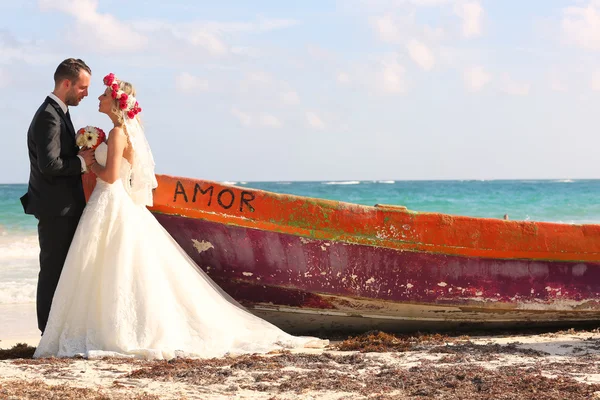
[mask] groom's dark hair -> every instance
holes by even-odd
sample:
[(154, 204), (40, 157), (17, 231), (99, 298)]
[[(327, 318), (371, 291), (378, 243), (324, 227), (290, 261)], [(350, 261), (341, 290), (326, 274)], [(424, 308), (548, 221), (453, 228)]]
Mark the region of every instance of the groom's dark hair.
[(80, 71), (85, 69), (91, 76), (91, 70), (84, 61), (80, 59), (68, 58), (61, 62), (58, 66), (54, 74), (55, 85), (57, 85), (65, 79), (67, 79), (74, 83), (79, 79)]

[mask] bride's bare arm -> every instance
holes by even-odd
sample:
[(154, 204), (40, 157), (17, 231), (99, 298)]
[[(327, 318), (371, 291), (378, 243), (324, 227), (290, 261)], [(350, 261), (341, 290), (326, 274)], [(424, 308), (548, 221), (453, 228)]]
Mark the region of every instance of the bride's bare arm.
[(127, 144), (127, 139), (125, 134), (121, 128), (114, 127), (110, 132), (107, 144), (108, 145), (106, 166), (103, 167), (97, 163), (94, 163), (91, 168), (94, 173), (101, 179), (106, 182), (111, 184), (120, 178), (120, 168), (124, 150)]

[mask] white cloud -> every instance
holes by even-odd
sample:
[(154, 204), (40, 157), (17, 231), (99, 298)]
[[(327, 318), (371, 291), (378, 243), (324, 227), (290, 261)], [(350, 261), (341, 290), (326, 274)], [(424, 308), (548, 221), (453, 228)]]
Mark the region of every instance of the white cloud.
[[(409, 37), (416, 37), (428, 42), (445, 40), (447, 33), (444, 28), (449, 26), (449, 22), (443, 22), (436, 27), (421, 23), (417, 18), (417, 7), (448, 7), (455, 15), (459, 17), (462, 36), (466, 38), (475, 37), (481, 35), (483, 29), (484, 9), (479, 0), (397, 0), (393, 1), (367, 1), (363, 2), (367, 13), (380, 13), (369, 18), (369, 22), (379, 39), (386, 43), (399, 44), (406, 44)], [(445, 10), (443, 15), (450, 15)]]
[(596, 91), (600, 91), (600, 69), (592, 74), (591, 85), (593, 90)]
[(288, 28), (299, 24), (299, 21), (292, 19), (281, 19), (259, 18), (257, 21), (249, 22), (231, 22), (209, 21), (199, 21), (183, 24), (177, 24), (184, 28), (195, 27), (207, 32), (211, 32), (217, 34), (253, 33), (269, 32)]
[(574, 6), (564, 9), (561, 24), (563, 39), (566, 43), (572, 44), (583, 49), (595, 51), (600, 50), (600, 2), (591, 0), (587, 6), (583, 7)]
[(253, 98), (254, 98), (260, 95), (266, 95), (267, 93), (272, 97), (280, 97), (281, 93), (289, 91), (289, 86), (285, 82), (281, 82), (271, 75), (263, 71), (258, 70), (256, 71), (250, 71), (245, 73), (237, 88), (242, 93), (251, 94)]
[(319, 46), (313, 45), (308, 45), (306, 48), (309, 56), (315, 60), (321, 62), (334, 62), (336, 59), (336, 54), (331, 51), (325, 49)]
[(243, 112), (236, 108), (232, 108), (231, 112), (233, 116), (237, 118), (243, 126), (248, 127), (257, 126), (275, 128), (279, 128), (283, 126), (282, 122), (278, 118), (271, 114), (265, 113), (255, 114), (247, 112)]
[(260, 56), (261, 52), (257, 48), (245, 46), (235, 46), (230, 48), (230, 50), (232, 54), (244, 56), (253, 57), (255, 58)]
[(417, 40), (413, 39), (408, 42), (407, 47), (410, 56), (413, 61), (418, 65), (425, 70), (431, 70), (435, 63), (435, 57), (432, 51), (424, 44)]
[(339, 84), (344, 85), (349, 84), (351, 80), (350, 76), (348, 73), (344, 72), (339, 72), (336, 76), (336, 80)]
[(325, 124), (323, 121), (316, 113), (312, 112), (306, 112), (306, 118), (309, 125), (311, 127), (314, 129), (321, 130), (325, 129)]
[(559, 80), (555, 79), (553, 79), (550, 84), (550, 86), (551, 90), (559, 92), (568, 92), (568, 87), (566, 84)]
[(437, 6), (447, 4), (452, 2), (454, 0), (410, 0), (410, 2), (418, 6)]
[(182, 93), (195, 93), (205, 91), (209, 88), (209, 84), (207, 80), (198, 77), (185, 72), (178, 75), (175, 80), (175, 85), (177, 90)]
[(228, 22), (202, 21), (180, 24), (181, 23), (169, 25), (169, 28), (178, 39), (188, 41), (194, 45), (203, 48), (213, 55), (220, 56), (230, 53), (255, 56), (258, 50), (250, 48), (234, 47), (230, 48), (223, 39), (223, 36), (230, 36), (236, 34), (243, 34), (269, 32), (288, 28), (298, 24), (298, 20), (288, 19), (274, 19), (260, 18), (256, 21), (252, 22)]
[(556, 71), (552, 71), (550, 74), (549, 78), (550, 84), (550, 89), (557, 92), (566, 92), (568, 91), (568, 87), (565, 82), (558, 77)]
[(245, 77), (244, 84), (250, 86), (257, 86), (264, 87), (272, 85), (274, 82), (274, 78), (269, 74), (263, 71), (256, 71), (252, 72), (248, 72)]
[(4, 69), (0, 68), (0, 88), (3, 88), (9, 85), (10, 81), (10, 77), (9, 75)]
[(270, 19), (260, 18), (256, 21), (250, 22), (227, 22), (215, 21), (197, 20), (189, 22), (182, 22), (172, 23), (158, 19), (149, 19), (139, 20), (132, 22), (137, 29), (147, 32), (175, 30), (176, 29), (182, 32), (198, 31), (209, 32), (216, 35), (228, 35), (237, 34), (260, 33), (284, 29), (298, 24), (298, 21), (289, 19)]
[(529, 94), (530, 89), (531, 85), (528, 83), (520, 83), (515, 81), (507, 74), (503, 74), (502, 79), (500, 90), (505, 93), (517, 96), (525, 96)]
[(476, 92), (479, 91), (486, 85), (490, 82), (492, 78), (490, 74), (485, 71), (481, 66), (475, 66), (465, 69), (463, 76), (465, 84), (468, 90), (472, 92)]
[(397, 44), (406, 44), (409, 38), (416, 37), (422, 38), (428, 41), (438, 41), (444, 38), (445, 34), (443, 27), (433, 27), (428, 25), (424, 25), (417, 22), (415, 13), (405, 13), (397, 11), (388, 12), (382, 15), (370, 17), (369, 22), (377, 37), (382, 41), (386, 43)]
[(293, 19), (273, 19), (261, 18), (256, 25), (258, 31), (266, 32), (274, 30), (277, 30), (289, 28), (298, 25), (300, 21)]
[(8, 64), (14, 62), (23, 62), (34, 65), (39, 64), (55, 63), (57, 58), (56, 56), (48, 52), (48, 50), (41, 43), (31, 43), (20, 41), (15, 38), (8, 32), (0, 32), (0, 64)]
[(300, 99), (298, 93), (294, 91), (287, 91), (282, 94), (282, 100), (284, 104), (291, 105), (295, 105), (300, 103)]
[[(160, 42), (167, 41), (172, 49), (179, 52), (182, 45), (189, 45), (204, 50), (209, 54), (213, 56), (222, 56), (234, 51), (221, 37), (223, 33), (217, 28), (210, 25), (214, 24), (209, 22), (187, 23), (172, 23), (160, 20), (144, 20), (132, 22), (132, 26), (144, 33), (148, 35), (154, 35), (155, 42)], [(236, 48), (237, 53), (245, 51), (240, 48)]]
[(406, 90), (405, 68), (398, 62), (396, 56), (386, 56), (381, 62), (381, 66), (379, 76), (380, 80), (379, 82), (381, 91), (389, 93), (404, 93)]
[(223, 55), (228, 53), (229, 49), (227, 45), (218, 37), (214, 34), (200, 30), (194, 30), (182, 35), (176, 34), (180, 37), (185, 37), (192, 45), (200, 47), (206, 49), (210, 54), (217, 55)]
[[(219, 28), (221, 24), (208, 22), (198, 22), (192, 23), (188, 22), (172, 23), (161, 20), (138, 20), (130, 23), (131, 26), (139, 32), (153, 38), (153, 46), (161, 44), (174, 53), (178, 53), (194, 51), (194, 48), (200, 49), (212, 56), (222, 56), (231, 53), (240, 54), (247, 53), (253, 50), (240, 47), (230, 47), (222, 38), (223, 33)], [(193, 48), (185, 48), (186, 45)]]
[(75, 31), (69, 34), (68, 38), (75, 43), (82, 46), (93, 49), (112, 53), (120, 51), (124, 52), (141, 50), (145, 48), (148, 42), (147, 38), (143, 35), (130, 28), (130, 25), (118, 20), (110, 14), (102, 14), (97, 12), (97, 1), (91, 0), (39, 0), (39, 5), (42, 11), (56, 10), (70, 15), (75, 18), (76, 23), (74, 27)]
[(360, 61), (344, 64), (344, 66), (349, 72), (343, 71), (333, 72), (332, 75), (339, 87), (351, 87), (355, 89), (361, 89), (374, 94), (398, 94), (405, 93), (408, 89), (410, 85), (407, 79), (407, 71), (403, 62), (400, 61), (402, 56), (398, 53), (394, 52), (372, 57), (366, 61)]
[(243, 126), (248, 127), (252, 125), (253, 119), (251, 115), (249, 113), (243, 112), (235, 108), (234, 107), (231, 111), (232, 115), (236, 117), (240, 122)]
[(283, 126), (282, 122), (276, 117), (270, 114), (269, 114), (264, 113), (259, 116), (258, 121), (260, 125), (266, 127), (279, 128)]
[(271, 107), (275, 105), (274, 100), (279, 99), (281, 104), (290, 105), (296, 105), (300, 103), (300, 97), (297, 91), (289, 83), (274, 76), (264, 71), (258, 70), (247, 72), (237, 87), (240, 93), (250, 96), (249, 101), (256, 105), (260, 98), (265, 101), (264, 106)]
[(224, 38), (244, 34), (256, 34), (289, 28), (298, 24), (298, 20), (261, 18), (248, 22), (197, 21), (176, 23), (164, 20), (141, 20), (121, 21), (111, 14), (98, 12), (98, 0), (37, 0), (41, 11), (58, 11), (72, 16), (76, 21), (73, 27), (67, 26), (67, 38), (79, 46), (106, 53), (115, 51), (132, 52), (144, 50), (152, 40), (153, 49), (161, 45), (163, 50), (175, 53), (180, 59), (182, 54), (191, 51), (186, 45), (205, 50), (210, 56), (223, 56), (231, 54), (246, 56), (256, 56), (257, 50), (252, 48), (229, 45)]
[(374, 9), (382, 9), (399, 8), (408, 6), (427, 7), (435, 7), (453, 3), (457, 0), (361, 0), (362, 5)]
[(385, 16), (372, 18), (371, 20), (371, 24), (382, 41), (390, 43), (395, 43), (399, 42), (402, 38), (399, 27), (394, 20), (390, 14)]
[(469, 1), (463, 2), (461, 1), (455, 5), (454, 10), (455, 14), (462, 20), (462, 35), (467, 38), (479, 36), (482, 31), (482, 23), (484, 11), (482, 5), (477, 1)]

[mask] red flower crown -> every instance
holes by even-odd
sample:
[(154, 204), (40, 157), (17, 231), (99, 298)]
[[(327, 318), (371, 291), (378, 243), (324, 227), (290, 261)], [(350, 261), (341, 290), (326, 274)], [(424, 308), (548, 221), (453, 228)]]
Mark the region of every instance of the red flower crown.
[(106, 86), (111, 88), (112, 92), (111, 94), (112, 98), (119, 101), (119, 108), (131, 119), (135, 118), (138, 113), (142, 111), (137, 101), (134, 96), (128, 95), (123, 91), (119, 89), (120, 80), (118, 80), (112, 72), (103, 78), (103, 82)]

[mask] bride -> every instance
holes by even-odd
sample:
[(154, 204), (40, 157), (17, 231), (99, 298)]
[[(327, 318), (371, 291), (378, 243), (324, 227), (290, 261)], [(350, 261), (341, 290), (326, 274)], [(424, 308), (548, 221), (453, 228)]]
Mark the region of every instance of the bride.
[(114, 124), (107, 142), (100, 145), (95, 154), (97, 162), (91, 169), (99, 177), (82, 216), (67, 256), (53, 300), (47, 326), (33, 357), (69, 357), (79, 355), (90, 358), (106, 356), (133, 356), (151, 359), (168, 359), (179, 356), (204, 358), (243, 353), (263, 353), (282, 348), (323, 347), (328, 341), (309, 337), (295, 337), (248, 312), (214, 283), (192, 260), (145, 207), (152, 204), (152, 189), (157, 186), (152, 155), (137, 115), (141, 110), (136, 100), (134, 87), (110, 74), (103, 79), (107, 89), (99, 98), (99, 112), (106, 114)]

